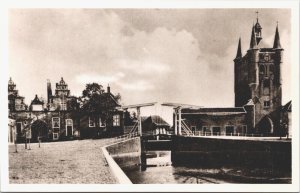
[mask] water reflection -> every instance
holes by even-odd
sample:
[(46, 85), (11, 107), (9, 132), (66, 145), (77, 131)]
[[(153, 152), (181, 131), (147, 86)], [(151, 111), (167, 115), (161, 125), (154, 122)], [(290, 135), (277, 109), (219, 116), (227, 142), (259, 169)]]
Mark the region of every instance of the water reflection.
[(214, 183), (216, 184), (223, 183), (291, 183), (291, 179), (290, 174), (281, 171), (265, 169), (252, 169), (233, 167), (212, 167), (208, 168), (199, 166), (195, 167), (183, 166), (172, 166), (171, 157), (171, 151), (149, 151), (142, 154), (140, 158), (139, 158), (142, 164), (125, 164), (123, 163), (121, 167), (126, 174), (131, 180), (135, 184), (200, 184)]

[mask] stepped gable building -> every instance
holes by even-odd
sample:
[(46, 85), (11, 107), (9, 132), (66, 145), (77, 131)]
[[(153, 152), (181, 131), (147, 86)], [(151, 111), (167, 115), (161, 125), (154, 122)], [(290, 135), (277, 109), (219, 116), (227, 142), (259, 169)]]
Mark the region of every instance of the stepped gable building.
[(37, 141), (38, 137), (48, 141), (55, 140), (71, 139), (80, 137), (89, 138), (99, 137), (103, 133), (109, 135), (123, 132), (123, 120), (122, 111), (117, 110), (116, 107), (120, 106), (110, 91), (109, 85), (106, 92), (101, 93), (101, 99), (106, 101), (107, 105), (110, 105), (114, 110), (110, 117), (104, 117), (100, 114), (95, 115), (88, 112), (82, 112), (79, 106), (78, 98), (71, 95), (67, 85), (63, 78), (56, 84), (54, 95), (53, 96), (50, 80), (47, 81), (47, 97), (46, 101), (37, 95), (36, 94), (28, 109), (24, 101), (24, 97), (19, 96), (15, 85), (11, 79), (8, 81), (8, 95), (9, 103), (8, 107), (9, 113), (9, 117), (15, 124), (17, 132), (17, 141), (22, 142), (25, 140), (26, 132), (31, 131), (31, 141)]
[(69, 91), (68, 86), (65, 82), (63, 78), (61, 78), (61, 80), (57, 83), (56, 84), (55, 93), (53, 96), (52, 93), (51, 83), (48, 79), (47, 84), (47, 99), (48, 105), (47, 107), (48, 109), (53, 111), (58, 110), (66, 111), (67, 110), (77, 110), (78, 108), (78, 106), (76, 106), (77, 98), (73, 96), (70, 95), (70, 89)]
[(241, 39), (239, 39), (237, 53), (234, 62), (234, 80), (235, 108), (212, 108), (190, 109), (182, 109), (182, 117), (186, 119), (185, 122), (193, 131), (197, 131), (214, 135), (237, 135), (254, 134), (268, 136), (285, 135), (289, 129), (283, 127), (284, 124), (289, 125), (288, 118), (282, 117), (291, 114), (283, 112), (286, 108), (282, 108), (282, 87), (281, 68), (283, 60), (283, 49), (280, 42), (278, 23), (276, 27), (273, 47), (265, 47), (262, 35), (262, 28), (257, 18), (256, 24), (252, 26), (249, 48), (244, 56), (242, 52)]

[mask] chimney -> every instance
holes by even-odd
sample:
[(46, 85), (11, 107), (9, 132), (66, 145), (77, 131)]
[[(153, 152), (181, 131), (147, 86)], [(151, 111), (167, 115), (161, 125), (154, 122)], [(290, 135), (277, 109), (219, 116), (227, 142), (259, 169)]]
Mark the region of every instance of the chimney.
[(107, 93), (110, 93), (110, 87), (108, 83), (107, 89)]

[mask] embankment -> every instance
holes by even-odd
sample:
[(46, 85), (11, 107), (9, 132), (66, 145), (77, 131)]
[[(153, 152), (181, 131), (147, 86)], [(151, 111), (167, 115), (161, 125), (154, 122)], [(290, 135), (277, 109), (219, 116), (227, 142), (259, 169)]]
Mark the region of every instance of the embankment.
[(104, 154), (109, 166), (119, 183), (124, 184), (130, 184), (132, 183), (122, 170), (121, 168), (124, 167), (129, 166), (136, 165), (140, 163), (141, 145), (139, 136), (135, 138), (130, 139), (120, 142), (116, 143), (103, 147), (102, 148)]
[(258, 140), (236, 139), (209, 138), (201, 137), (192, 137), (174, 136), (172, 143), (172, 151), (171, 158), (173, 166), (187, 165), (191, 166), (212, 167), (223, 167), (229, 166), (253, 168), (260, 168), (281, 169), (287, 171), (291, 171), (291, 141), (283, 140)]

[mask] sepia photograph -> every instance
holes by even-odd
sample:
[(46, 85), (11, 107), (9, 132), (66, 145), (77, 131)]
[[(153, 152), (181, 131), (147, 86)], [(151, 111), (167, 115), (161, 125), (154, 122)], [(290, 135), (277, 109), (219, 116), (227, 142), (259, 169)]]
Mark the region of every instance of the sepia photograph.
[[(167, 7), (161, 6), (137, 7), (128, 5), (124, 7), (96, 6), (57, 6), (27, 7), (9, 6), (6, 11), (6, 70), (1, 80), (1, 91), (4, 99), (1, 119), (8, 127), (3, 123), (1, 155), (4, 159), (1, 163), (1, 191), (138, 191), (241, 191), (243, 186), (245, 191), (299, 191), (299, 13), (299, 1), (278, 1), (272, 5), (251, 6), (244, 1), (236, 7), (223, 5), (200, 3), (194, 7), (190, 3)], [(144, 184), (144, 189), (135, 184)], [(117, 184), (127, 188), (118, 188)]]

